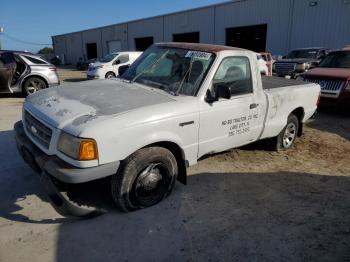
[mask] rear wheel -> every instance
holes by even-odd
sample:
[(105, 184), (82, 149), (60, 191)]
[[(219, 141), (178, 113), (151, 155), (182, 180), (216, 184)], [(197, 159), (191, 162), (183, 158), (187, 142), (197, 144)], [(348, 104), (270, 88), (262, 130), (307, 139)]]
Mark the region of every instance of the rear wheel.
[(117, 77), (116, 76), (113, 72), (107, 72), (105, 76), (106, 79), (113, 78)]
[(48, 87), (45, 81), (42, 79), (38, 77), (29, 77), (25, 82), (22, 89), (25, 96), (31, 95), (32, 94), (42, 89), (44, 89)]
[(141, 149), (126, 159), (116, 174), (112, 177), (111, 184), (112, 197), (119, 208), (123, 211), (127, 212), (155, 205), (164, 199), (172, 190), (175, 184), (178, 171), (177, 161), (175, 157), (168, 149), (160, 147), (151, 147)]
[(288, 118), (287, 124), (285, 127), (277, 137), (276, 146), (276, 150), (286, 150), (292, 147), (293, 143), (294, 143), (298, 133), (299, 127), (299, 122), (298, 118), (294, 115), (290, 115)]

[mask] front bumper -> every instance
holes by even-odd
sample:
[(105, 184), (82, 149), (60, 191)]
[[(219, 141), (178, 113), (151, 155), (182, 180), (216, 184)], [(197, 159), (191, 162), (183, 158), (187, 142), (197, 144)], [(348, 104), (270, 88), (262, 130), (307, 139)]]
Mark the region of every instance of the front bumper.
[(31, 142), (24, 132), (24, 128), (21, 121), (15, 124), (14, 128), (17, 147), (19, 152), (24, 160), (40, 177), (40, 179), (49, 197), (51, 203), (58, 213), (64, 216), (77, 216), (82, 217), (99, 215), (106, 212), (104, 210), (100, 210), (93, 207), (82, 207), (70, 200), (60, 187), (61, 182), (70, 183), (81, 183), (94, 180), (112, 175), (117, 172), (119, 166), (119, 162), (116, 162), (109, 164), (91, 168), (76, 168), (56, 157), (47, 155)]
[(342, 110), (346, 110), (350, 109), (350, 92), (346, 91), (342, 91), (339, 96), (340, 97), (334, 98), (323, 97), (321, 93), (320, 106), (321, 106), (338, 108)]
[(100, 77), (100, 75), (98, 71), (96, 70), (88, 70), (87, 73), (87, 78), (90, 79), (99, 79)]
[[(21, 121), (16, 123), (14, 127), (16, 135), (16, 139), (17, 147), (20, 153), (24, 159), (35, 171), (39, 172), (44, 171), (50, 175), (54, 177), (60, 181), (67, 183), (75, 184), (87, 182), (95, 180), (106, 177), (112, 175), (116, 173), (119, 167), (120, 162), (119, 161), (106, 164), (95, 167), (85, 168), (78, 168), (67, 163), (59, 158), (55, 156), (50, 156), (46, 154), (42, 151), (32, 142), (30, 140), (25, 133), (23, 125)], [(31, 156), (33, 159), (33, 161), (29, 163), (25, 160), (26, 154)]]

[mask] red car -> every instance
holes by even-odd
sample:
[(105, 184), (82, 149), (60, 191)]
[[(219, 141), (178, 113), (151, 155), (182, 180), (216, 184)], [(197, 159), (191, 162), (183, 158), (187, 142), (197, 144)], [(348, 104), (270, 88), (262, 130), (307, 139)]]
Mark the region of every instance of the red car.
[(314, 68), (305, 73), (304, 78), (307, 81), (320, 84), (321, 88), (321, 105), (330, 104), (341, 107), (345, 107), (350, 108), (350, 47), (348, 47), (343, 49), (331, 52), (323, 59), (317, 68)]

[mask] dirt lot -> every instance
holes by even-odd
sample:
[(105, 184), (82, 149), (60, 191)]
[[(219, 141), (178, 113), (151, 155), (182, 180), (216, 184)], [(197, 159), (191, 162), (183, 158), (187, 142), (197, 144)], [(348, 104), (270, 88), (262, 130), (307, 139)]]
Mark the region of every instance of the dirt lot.
[[(267, 150), (264, 145), (258, 144), (205, 158), (189, 170), (190, 174), (187, 187), (178, 184), (170, 197), (155, 207), (127, 214), (113, 210), (104, 182), (90, 186), (97, 204), (106, 198), (110, 212), (105, 215), (87, 220), (60, 217), (49, 204), (36, 176), (23, 162), (17, 154), (13, 136), (12, 126), (20, 117), (23, 97), (3, 96), (0, 100), (0, 196), (0, 261), (279, 261), (350, 261), (350, 117), (324, 111), (320, 112), (315, 121), (306, 126), (303, 137), (298, 140), (293, 149), (279, 153)], [(65, 70), (60, 71), (61, 76), (69, 81), (77, 81), (85, 78), (84, 72)]]

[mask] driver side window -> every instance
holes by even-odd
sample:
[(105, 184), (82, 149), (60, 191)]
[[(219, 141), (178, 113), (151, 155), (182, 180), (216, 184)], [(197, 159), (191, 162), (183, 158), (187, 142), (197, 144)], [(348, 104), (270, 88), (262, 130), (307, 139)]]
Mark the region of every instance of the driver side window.
[(115, 64), (123, 64), (128, 62), (129, 60), (129, 55), (127, 54), (123, 54), (122, 56), (121, 54), (115, 62)]
[(251, 73), (250, 65), (248, 57), (228, 57), (223, 59), (214, 77), (213, 81), (213, 85), (224, 85), (229, 87), (232, 96), (234, 96), (246, 94), (253, 93), (253, 89)]

